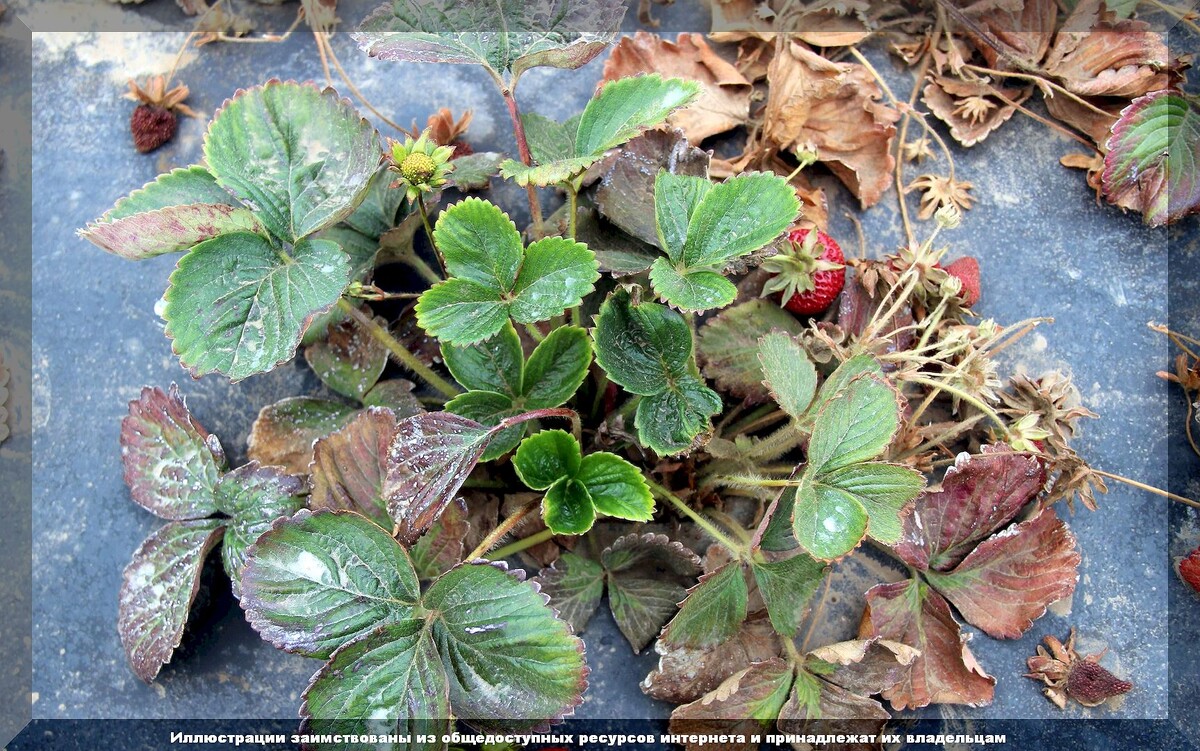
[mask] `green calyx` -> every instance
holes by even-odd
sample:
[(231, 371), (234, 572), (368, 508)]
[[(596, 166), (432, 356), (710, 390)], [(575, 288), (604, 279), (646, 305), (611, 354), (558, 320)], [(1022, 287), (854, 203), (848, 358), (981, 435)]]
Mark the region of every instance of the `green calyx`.
[(399, 183), (406, 187), (409, 200), (415, 200), (421, 193), (435, 191), (447, 182), (447, 177), (454, 167), (451, 161), (454, 149), (449, 146), (440, 146), (430, 138), (428, 130), (416, 139), (407, 136), (404, 141), (390, 141), (390, 150), (391, 168), (400, 174)]
[(785, 302), (797, 294), (802, 294), (815, 289), (815, 275), (822, 271), (834, 271), (844, 268), (844, 265), (826, 260), (822, 258), (826, 251), (825, 245), (819, 240), (817, 231), (811, 229), (800, 243), (789, 243), (789, 248), (765, 260), (761, 267), (773, 275), (764, 285), (762, 295), (766, 296), (780, 292)]

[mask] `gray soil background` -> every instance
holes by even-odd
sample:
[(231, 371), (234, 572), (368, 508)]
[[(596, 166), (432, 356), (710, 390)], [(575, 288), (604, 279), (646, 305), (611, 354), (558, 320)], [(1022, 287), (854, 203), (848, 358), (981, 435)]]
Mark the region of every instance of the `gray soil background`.
[[(162, 171), (199, 161), (206, 120), (182, 119), (176, 140), (148, 157), (134, 152), (126, 123), (132, 104), (121, 98), (127, 79), (169, 69), (183, 33), (101, 34), (58, 32), (34, 36), (34, 265), (33, 716), (40, 718), (295, 718), (301, 691), (318, 663), (276, 651), (249, 628), (236, 605), (222, 598), (153, 685), (144, 685), (128, 669), (115, 629), (117, 593), (128, 556), (159, 522), (127, 499), (117, 441), (121, 416), (143, 385), (179, 384), (198, 420), (221, 438), (234, 465), (244, 460), (248, 430), (259, 408), (296, 393), (331, 396), (300, 361), (232, 386), (219, 375), (193, 381), (178, 365), (154, 308), (176, 260), (166, 256), (134, 264), (106, 254), (75, 236), (74, 231)], [(1194, 219), (1171, 231), (1145, 229), (1137, 218), (1096, 202), (1081, 173), (1060, 167), (1058, 157), (1076, 150), (1072, 142), (1019, 115), (982, 145), (956, 154), (959, 177), (975, 183), (978, 201), (959, 229), (943, 236), (956, 255), (979, 257), (985, 284), (980, 313), (1006, 324), (1037, 315), (1054, 317), (1011, 350), (1007, 372), (1069, 371), (1098, 420), (1086, 422), (1076, 448), (1096, 467), (1200, 498), (1200, 464), (1182, 442), (1183, 399), (1156, 376), (1174, 354), (1146, 322), (1171, 322), (1176, 329), (1200, 336), (1200, 244)], [(950, 709), (957, 718), (1167, 718), (1170, 689), (1177, 691), (1172, 719), (1200, 738), (1193, 707), (1197, 680), (1200, 601), (1179, 583), (1167, 560), (1195, 547), (1200, 537), (1197, 514), (1114, 482), (1097, 513), (1079, 509), (1068, 519), (1083, 555), (1078, 589), (1019, 640), (997, 641), (976, 633), (970, 648), (998, 682), (994, 704), (980, 709)], [(421, 122), (438, 107), (475, 110), (468, 138), (478, 150), (515, 151), (503, 103), (484, 71), (462, 66), (382, 63), (365, 58), (345, 33), (332, 41), (354, 82), (396, 122)], [(192, 90), (188, 105), (209, 116), (234, 90), (273, 78), (324, 80), (312, 38), (299, 33), (283, 44), (208, 46), (185, 57), (178, 75)], [(1063, 637), (1074, 624), (1084, 651), (1110, 650), (1104, 664), (1135, 682), (1135, 691), (1106, 707), (1058, 711), (1023, 674), (1025, 659), (1047, 633)], [(653, 652), (634, 657), (603, 607), (585, 631), (592, 683), (578, 717), (666, 717), (671, 707), (645, 697), (636, 686), (656, 664)], [(538, 69), (523, 77), (519, 92), (523, 109), (562, 119), (580, 110), (602, 73), (603, 57), (576, 72)], [(860, 215), (871, 254), (896, 248), (902, 233), (891, 193), (880, 205)], [(828, 624), (832, 635), (849, 638), (861, 612), (862, 598), (840, 600)], [(829, 181), (834, 232), (854, 237), (843, 211), (857, 208), (849, 193)], [(656, 8), (668, 28), (705, 30), (708, 20)], [(491, 199), (520, 215), (524, 192), (509, 185), (492, 192)], [(873, 564), (855, 563), (841, 572), (868, 587), (879, 573)], [(909, 74), (876, 55), (884, 75), (907, 83)]]

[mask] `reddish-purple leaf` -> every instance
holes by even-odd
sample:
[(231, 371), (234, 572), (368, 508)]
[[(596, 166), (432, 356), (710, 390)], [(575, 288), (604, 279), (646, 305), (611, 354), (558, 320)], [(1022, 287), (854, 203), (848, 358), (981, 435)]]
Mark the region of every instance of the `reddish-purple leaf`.
[(80, 235), (105, 250), (128, 260), (141, 260), (164, 254), (188, 250), (201, 242), (226, 233), (247, 232), (266, 236), (266, 230), (250, 209), (222, 204), (192, 204), (166, 207), (89, 225)]
[(315, 510), (349, 510), (362, 514), (383, 527), (390, 528), (392, 523), (383, 494), (388, 452), (397, 432), (397, 421), (393, 411), (380, 407), (372, 407), (360, 412), (344, 427), (316, 441), (313, 448), (313, 461), (309, 468), (312, 486), (310, 507)]
[[(320, 380), (333, 390), (344, 396), (361, 401), (377, 382), (382, 374), (388, 359), (388, 350), (376, 339), (354, 318), (348, 318), (330, 327), (324, 338), (306, 347), (304, 354), (306, 361)], [(374, 319), (385, 328), (387, 323), (382, 319)], [(373, 316), (368, 308), (364, 313), (369, 317)]]
[(155, 515), (168, 520), (200, 519), (216, 513), (212, 492), (226, 464), (225, 455), (218, 439), (210, 434), (192, 417), (176, 386), (172, 384), (168, 391), (157, 388), (144, 387), (139, 398), (129, 403), (129, 415), (122, 420), (121, 441), (124, 478), (134, 501)]
[(902, 679), (907, 669), (919, 655), (916, 649), (898, 642), (881, 639), (856, 639), (836, 643), (810, 651), (808, 656), (827, 664), (829, 671), (820, 673), (821, 679), (853, 693), (865, 696), (878, 694), (892, 687)]
[(926, 574), (930, 584), (946, 597), (968, 622), (996, 638), (1017, 638), (1026, 632), (1035, 620), (1044, 614), (1048, 605), (1073, 593), (1077, 580), (1080, 555), (1075, 549), (1075, 537), (1051, 509), (1046, 509), (1030, 520), (1011, 526), (980, 544), (950, 573), (930, 572)]
[(968, 637), (964, 636), (946, 601), (923, 582), (911, 579), (896, 583), (877, 585), (866, 593), (867, 606), (860, 629), (860, 636), (882, 638), (906, 644), (920, 651), (921, 655), (913, 661), (900, 681), (882, 694), (898, 710), (921, 707), (932, 703), (980, 706), (990, 703), (994, 694), (995, 679), (984, 672), (966, 645)]
[(383, 487), (383, 494), (390, 516), (401, 529), (399, 540), (409, 546), (437, 520), (473, 470), (498, 428), (488, 428), (472, 420), (444, 411), (413, 416), (399, 423), (386, 460), (387, 472)]
[(985, 446), (981, 455), (960, 455), (955, 465), (947, 470), (940, 490), (923, 492), (916, 500), (913, 513), (906, 518), (904, 537), (894, 549), (903, 560), (918, 569), (944, 571), (951, 569), (967, 555), (978, 541), (987, 537), (1012, 519), (1043, 486), (1045, 475), (1041, 462), (1029, 455), (1013, 453), (1006, 445)]
[(221, 539), (224, 528), (220, 519), (169, 522), (149, 536), (138, 549), (125, 569), (119, 597), (118, 630), (128, 659), (136, 675), (144, 681), (152, 681), (180, 643), (191, 605), (199, 587), (200, 574), (207, 554)]

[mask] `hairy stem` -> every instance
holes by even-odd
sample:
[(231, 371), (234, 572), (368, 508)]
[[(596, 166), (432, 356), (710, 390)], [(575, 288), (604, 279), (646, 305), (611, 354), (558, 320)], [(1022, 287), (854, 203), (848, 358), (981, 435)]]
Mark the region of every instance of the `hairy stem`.
[(522, 551), (547, 541), (554, 537), (554, 532), (548, 528), (537, 533), (500, 548), (494, 551), (486, 557), (490, 560), (501, 560)]
[(909, 383), (918, 384), (953, 395), (977, 408), (997, 424), (1006, 438), (1008, 434), (1008, 430), (1002, 418), (989, 406), (981, 400), (963, 390), (949, 384), (939, 382), (933, 379), (917, 376), (908, 376), (904, 380)]
[(538, 507), (540, 501), (533, 501), (526, 504), (504, 520), (490, 533), (480, 543), (464, 560), (474, 560), (482, 557), (530, 513)]
[(423, 195), (418, 195), (417, 204), (420, 216), (430, 245), (433, 249), (444, 277), (448, 276), (444, 259), (436, 243), (432, 227), (430, 223)]
[(734, 541), (727, 536), (713, 523), (690, 507), (665, 487), (646, 477), (650, 490), (661, 499), (667, 501), (681, 513), (689, 518), (721, 545), (726, 548), (737, 557), (741, 558), (746, 551), (744, 546)]
[(363, 313), (354, 305), (342, 297), (338, 302), (338, 308), (354, 319), (378, 341), (383, 345), (400, 364), (448, 399), (461, 393), (458, 388), (437, 374), (406, 348), (385, 329)]

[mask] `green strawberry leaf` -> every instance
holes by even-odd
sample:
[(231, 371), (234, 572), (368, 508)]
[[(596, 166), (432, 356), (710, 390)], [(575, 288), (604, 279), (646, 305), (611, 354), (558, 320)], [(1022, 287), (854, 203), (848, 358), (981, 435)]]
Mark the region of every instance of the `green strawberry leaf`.
[(652, 287), (659, 297), (674, 307), (686, 312), (695, 312), (725, 307), (737, 298), (737, 287), (718, 272), (710, 270), (700, 270), (678, 269), (670, 264), (666, 258), (660, 257), (654, 260), (649, 274)]
[(252, 462), (223, 475), (215, 490), (215, 498), (218, 509), (229, 516), (221, 552), (224, 568), (231, 581), (235, 597), (240, 597), (242, 571), (247, 558), (247, 550), (278, 518), (290, 516), (304, 507), (307, 484), (301, 479), (283, 472), (278, 468), (261, 466)]
[(144, 387), (138, 399), (129, 402), (129, 415), (122, 420), (120, 438), (124, 478), (133, 501), (158, 517), (171, 520), (201, 519), (217, 512), (213, 492), (226, 465), (226, 457), (218, 439), (206, 431), (192, 416), (176, 386), (172, 385), (168, 391), (157, 388)]
[(416, 572), (405, 550), (383, 530), (357, 514), (303, 511), (277, 523), (251, 549), (252, 558), (245, 571), (242, 604), (252, 625), (277, 647), (330, 658), (305, 692), (304, 714), (310, 727), (331, 727), (334, 720), (372, 721), (371, 727), (410, 727), (413, 721), (462, 717), (483, 728), (526, 728), (558, 719), (580, 702), (586, 682), (582, 645), (554, 615), (537, 591), (500, 565), (461, 564), (440, 575), (421, 596)]
[(526, 409), (539, 409), (557, 407), (567, 402), (576, 392), (586, 377), (592, 361), (592, 349), (590, 337), (582, 327), (562, 326), (554, 330), (534, 349), (525, 365), (521, 391)]
[(591, 528), (596, 519), (596, 509), (586, 488), (580, 481), (566, 477), (562, 477), (547, 489), (543, 499), (543, 519), (547, 527), (557, 534), (582, 534)]
[(577, 132), (580, 114), (562, 123), (535, 113), (522, 114), (522, 122), (526, 133), (526, 137), (532, 157), (537, 164), (546, 164), (572, 158), (575, 152), (575, 136)]
[(821, 407), (814, 420), (812, 437), (808, 450), (808, 462), (815, 472), (827, 472), (856, 463), (873, 459), (885, 450), (899, 426), (900, 397), (897, 391), (880, 378), (868, 375), (854, 378), (841, 390), (831, 395)]
[(734, 635), (746, 617), (748, 605), (748, 591), (742, 566), (736, 561), (702, 577), (697, 585), (690, 589), (677, 614), (663, 630), (660, 640), (669, 647), (707, 648), (718, 645)]
[[(330, 326), (324, 338), (307, 346), (304, 353), (305, 359), (313, 371), (324, 384), (337, 393), (358, 401), (377, 383), (387, 365), (388, 350), (353, 318), (347, 318), (339, 323)], [(386, 329), (386, 322), (381, 318), (375, 318), (376, 322)], [(373, 317), (368, 309), (367, 317)]]
[(449, 185), (462, 192), (485, 190), (489, 187), (491, 178), (499, 174), (499, 165), (504, 159), (504, 155), (497, 152), (478, 152), (457, 157), (453, 159), (454, 170), (449, 174)]
[(1105, 168), (1100, 179), (1106, 198), (1115, 205), (1131, 205), (1141, 210), (1146, 224), (1156, 226), (1172, 223), (1200, 210), (1200, 108), (1195, 99), (1171, 90), (1160, 90), (1137, 98), (1122, 111), (1106, 144)]
[(584, 457), (576, 439), (563, 430), (546, 430), (524, 439), (513, 458), (514, 469), (525, 484), (535, 490), (547, 490), (543, 504), (543, 517), (549, 529), (562, 534), (581, 534), (591, 528), (597, 512), (610, 516), (636, 521), (649, 521), (653, 512), (653, 498), (639, 469), (622, 458), (608, 452), (597, 452)]
[(524, 367), (524, 354), (519, 336), (509, 322), (495, 335), (483, 341), (461, 347), (445, 344), (441, 345), (442, 358), (450, 372), (459, 383), (470, 390), (495, 392), (513, 397), (521, 395)]
[(835, 560), (848, 553), (858, 546), (866, 535), (869, 518), (866, 509), (854, 496), (833, 486), (813, 482), (803, 477), (795, 498), (792, 516), (792, 530), (795, 538), (801, 547), (817, 559), (824, 560)]
[(220, 518), (169, 522), (151, 534), (136, 551), (124, 572), (118, 607), (118, 629), (127, 658), (137, 676), (147, 682), (152, 681), (180, 643), (191, 605), (199, 588), (201, 570), (208, 553), (220, 542), (224, 527)]
[(586, 489), (598, 512), (607, 516), (634, 521), (649, 521), (653, 513), (653, 498), (645, 479), (640, 470), (628, 461), (614, 454), (606, 452), (593, 452), (582, 459), (576, 477)]
[(228, 232), (246, 231), (266, 235), (266, 230), (249, 209), (243, 206), (221, 187), (207, 170), (199, 165), (170, 171), (118, 201), (112, 209), (80, 231), (79, 235), (105, 250), (130, 260), (139, 260), (167, 253), (183, 251), (203, 241)]
[[(400, 186), (392, 187), (398, 175), (384, 164), (378, 168), (370, 179), (368, 188), (361, 203), (357, 207), (344, 221), (346, 225), (374, 243), (377, 250), (380, 236), (397, 225), (401, 207), (405, 204), (406, 190)], [(406, 213), (413, 211), (413, 207), (409, 206)]]
[(796, 637), (800, 623), (818, 586), (828, 571), (826, 567), (802, 552), (787, 559), (771, 562), (752, 562), (751, 569), (767, 609), (772, 624), (779, 634), (792, 638)]
[(275, 237), (291, 244), (350, 216), (366, 194), (379, 164), (380, 150), (375, 129), (331, 89), (322, 91), (314, 86), (275, 81), (238, 93), (218, 110), (205, 136), (204, 157), (217, 182), (256, 210), (256, 215)]
[(380, 626), (409, 620), (419, 597), (418, 578), (407, 555), (385, 530), (354, 513), (301, 511), (291, 518), (278, 521), (251, 548), (242, 576), (242, 605), (252, 626), (268, 641), (280, 649), (325, 659), (341, 646), (370, 633)]
[(302, 240), (293, 247), (291, 255), (285, 255), (260, 236), (248, 233), (226, 234), (199, 244), (181, 260), (170, 278), (170, 285), (164, 296), (166, 331), (182, 364), (196, 376), (219, 371), (234, 381), (268, 371), (292, 358), (310, 321), (336, 304), (349, 281), (349, 259), (336, 244), (325, 240)]
[(759, 297), (727, 309), (706, 323), (700, 330), (697, 346), (704, 376), (718, 384), (718, 388), (753, 403), (766, 402), (771, 396), (764, 382), (766, 375), (759, 357), (760, 339), (775, 330), (794, 336), (800, 334), (803, 327), (795, 317), (778, 306)]
[(344, 404), (327, 400), (307, 397), (289, 397), (261, 409), (252, 425), (248, 441), (247, 457), (263, 466), (282, 466), (291, 474), (303, 475), (308, 473), (313, 459), (313, 447), (315, 441), (334, 432), (346, 424), (357, 413), (354, 408)]
[(660, 304), (647, 302), (634, 305), (627, 292), (618, 292), (609, 297), (601, 307), (594, 332), (596, 359), (611, 380), (631, 393), (643, 396), (638, 406), (635, 421), (641, 443), (661, 454), (679, 453), (688, 449), (699, 435), (710, 429), (709, 417), (720, 411), (722, 404), (719, 396), (705, 386), (700, 377), (693, 358), (691, 331), (685, 319), (678, 313)]
[(659, 172), (655, 185), (655, 216), (659, 241), (667, 256), (656, 260), (650, 274), (653, 288), (665, 302), (684, 310), (697, 311), (725, 307), (736, 299), (736, 288), (720, 273), (726, 262), (763, 248), (791, 225), (800, 210), (794, 190), (780, 177), (766, 173), (750, 173), (732, 177), (720, 184), (712, 184), (703, 178), (673, 174), (664, 170)]
[(574, 479), (578, 474), (582, 463), (582, 453), (579, 444), (571, 434), (561, 430), (544, 430), (524, 440), (513, 458), (513, 467), (522, 481), (530, 488), (536, 490), (546, 490), (562, 478)]
[(450, 682), (450, 699), (454, 715), (482, 728), (520, 728), (556, 720), (581, 702), (586, 683), (582, 641), (571, 635), (567, 625), (556, 617), (535, 588), (522, 581), (523, 572), (508, 573), (503, 564), (463, 564), (444, 575), (431, 585), (421, 601), (426, 612), (439, 614), (430, 625)]
[(387, 61), (480, 64), (499, 80), (507, 73), (512, 77), (508, 86), (513, 86), (524, 71), (539, 66), (574, 69), (588, 62), (601, 52), (619, 29), (625, 6), (617, 0), (588, 1), (564, 0), (551, 9), (543, 4), (512, 0), (483, 4), (462, 3), (451, 0), (400, 0), (382, 5), (368, 16), (353, 36), (359, 47), (372, 57)]
[(393, 411), (381, 407), (371, 407), (357, 413), (346, 425), (316, 440), (312, 447), (313, 459), (309, 469), (312, 491), (309, 506), (314, 510), (342, 510), (358, 512), (382, 527), (390, 528), (392, 523), (383, 494), (387, 455), (396, 432), (397, 418)]
[(662, 124), (673, 111), (690, 103), (701, 93), (701, 86), (696, 82), (677, 78), (665, 79), (656, 73), (618, 79), (604, 84), (578, 117), (578, 124), (573, 134), (569, 131), (574, 119), (555, 128), (544, 118), (535, 121), (541, 155), (536, 165), (528, 166), (510, 159), (501, 165), (501, 174), (523, 185), (547, 186), (570, 181), (602, 158), (605, 152), (630, 140), (644, 130)]
[(799, 420), (808, 409), (816, 392), (817, 380), (816, 370), (805, 349), (789, 335), (779, 332), (773, 332), (764, 336), (759, 342), (758, 357), (764, 378), (763, 382), (775, 400), (786, 413), (795, 420)]
[(595, 255), (582, 244), (562, 238), (545, 238), (523, 249), (518, 231), (506, 214), (492, 203), (471, 197), (443, 211), (433, 232), (451, 277), (423, 293), (416, 307), (418, 321), (428, 333), (448, 343), (461, 346), (485, 340), (500, 332), (507, 317), (526, 324), (548, 319), (581, 302), (599, 277)]
[(902, 513), (905, 508), (924, 488), (924, 476), (911, 468), (880, 462), (867, 462), (849, 466), (818, 476), (818, 482), (836, 489), (851, 497), (866, 510), (869, 519), (867, 534), (879, 542), (890, 545), (899, 542), (903, 531)]

